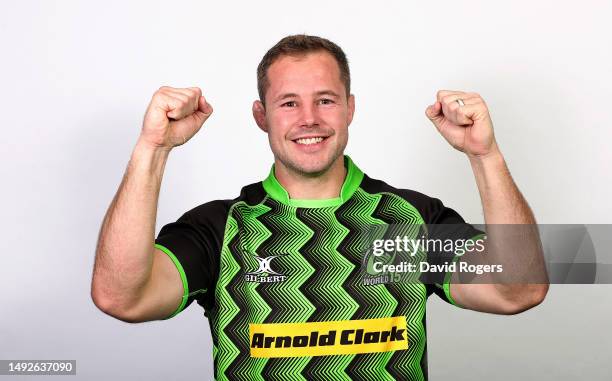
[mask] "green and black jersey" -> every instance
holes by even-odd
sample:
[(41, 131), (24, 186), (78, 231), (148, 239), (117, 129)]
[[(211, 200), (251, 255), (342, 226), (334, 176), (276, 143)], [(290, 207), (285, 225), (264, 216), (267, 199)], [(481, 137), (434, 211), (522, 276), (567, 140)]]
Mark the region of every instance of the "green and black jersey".
[(345, 155), (347, 174), (339, 197), (325, 200), (305, 200), (291, 199), (275, 177), (273, 168), (266, 180), (244, 187), (236, 199), (214, 201), (198, 206), (162, 228), (154, 243), (174, 261), (185, 287), (182, 302), (171, 318), (195, 300), (204, 308), (212, 332), (215, 378), (221, 380), (427, 380), (425, 308), (428, 296), (435, 293), (448, 302), (454, 304), (450, 294), (448, 273), (431, 282), (403, 280), (395, 274), (372, 275), (371, 263), (372, 232), (394, 226), (457, 224), (464, 227), (460, 233), (466, 240), (480, 233), (465, 222), (458, 214), (435, 199), (414, 191), (394, 188), (381, 181), (369, 178)]

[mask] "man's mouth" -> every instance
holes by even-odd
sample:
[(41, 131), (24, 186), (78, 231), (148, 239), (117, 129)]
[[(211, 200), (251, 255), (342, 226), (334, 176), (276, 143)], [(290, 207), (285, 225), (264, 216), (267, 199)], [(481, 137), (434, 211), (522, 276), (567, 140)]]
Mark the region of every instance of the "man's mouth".
[(321, 142), (326, 138), (324, 137), (318, 136), (320, 137), (315, 137), (299, 138), (292, 141), (296, 142), (297, 144), (304, 145), (311, 145), (316, 144)]

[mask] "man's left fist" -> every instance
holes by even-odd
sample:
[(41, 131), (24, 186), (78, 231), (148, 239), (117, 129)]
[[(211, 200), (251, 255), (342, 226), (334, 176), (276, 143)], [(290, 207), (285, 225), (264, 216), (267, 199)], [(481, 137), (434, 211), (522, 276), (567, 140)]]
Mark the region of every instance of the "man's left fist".
[[(469, 156), (485, 156), (497, 150), (492, 123), (486, 104), (479, 94), (459, 91), (438, 90), (435, 103), (426, 108), (425, 113), (441, 134), (453, 147)], [(462, 101), (464, 105), (459, 104), (458, 99)]]

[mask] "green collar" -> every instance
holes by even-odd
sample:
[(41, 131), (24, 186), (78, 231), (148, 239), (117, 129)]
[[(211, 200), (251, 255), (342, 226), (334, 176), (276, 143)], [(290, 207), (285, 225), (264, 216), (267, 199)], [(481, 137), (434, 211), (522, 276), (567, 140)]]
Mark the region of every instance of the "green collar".
[(353, 162), (350, 157), (345, 155), (344, 162), (347, 172), (344, 182), (341, 189), (339, 197), (327, 199), (291, 199), (288, 193), (276, 179), (273, 164), (268, 176), (263, 182), (263, 186), (268, 195), (273, 199), (286, 205), (295, 207), (314, 208), (337, 206), (348, 200), (359, 186), (363, 178), (364, 174)]

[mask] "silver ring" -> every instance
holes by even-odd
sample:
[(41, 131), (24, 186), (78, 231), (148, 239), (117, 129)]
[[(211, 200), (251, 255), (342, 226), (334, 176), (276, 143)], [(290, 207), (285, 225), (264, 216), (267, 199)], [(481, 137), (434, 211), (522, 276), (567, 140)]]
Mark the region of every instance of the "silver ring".
[(456, 101), (459, 105), (461, 108), (461, 106), (465, 106), (465, 105), (464, 101), (460, 98), (456, 99)]

